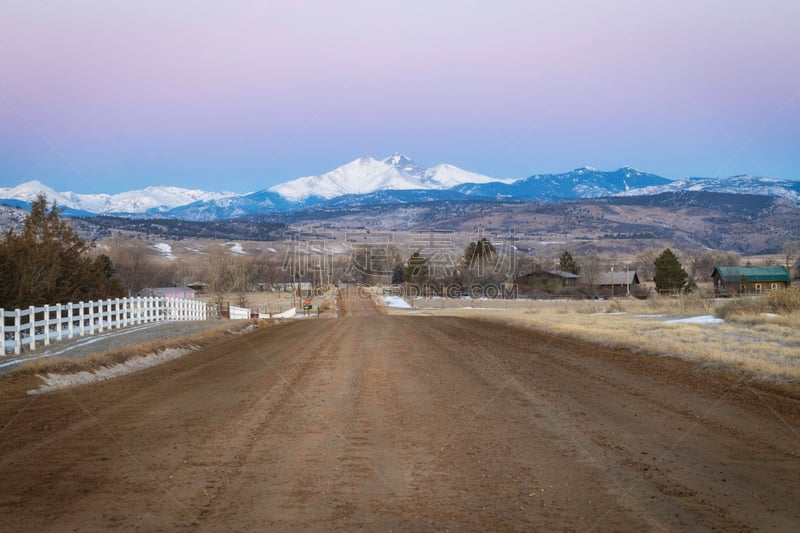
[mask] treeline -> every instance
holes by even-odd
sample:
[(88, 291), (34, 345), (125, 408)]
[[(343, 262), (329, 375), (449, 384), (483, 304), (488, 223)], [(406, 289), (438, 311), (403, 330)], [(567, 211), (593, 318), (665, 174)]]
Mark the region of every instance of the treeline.
[(31, 210), (20, 233), (9, 231), (0, 243), (0, 308), (11, 309), (38, 305), (84, 301), (123, 296), (123, 290), (115, 277), (113, 264), (108, 256), (94, 253), (96, 242), (83, 240), (64, 219), (55, 203), (49, 208), (46, 197), (41, 195), (32, 203)]
[(119, 217), (99, 216), (82, 219), (102, 229), (126, 230), (140, 232), (148, 236), (158, 236), (172, 239), (179, 238), (235, 239), (257, 241), (273, 241), (282, 239), (288, 227), (283, 223), (266, 221), (259, 217), (249, 217), (238, 219), (211, 221), (193, 221), (174, 219), (134, 219)]

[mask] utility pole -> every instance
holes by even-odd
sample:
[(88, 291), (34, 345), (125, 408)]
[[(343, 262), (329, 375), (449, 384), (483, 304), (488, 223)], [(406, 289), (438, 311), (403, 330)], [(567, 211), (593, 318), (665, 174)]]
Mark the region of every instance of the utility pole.
[(626, 264), (626, 296), (630, 297), (629, 296), (631, 295), (630, 290), (630, 282), (628, 270), (628, 266)]
[(611, 266), (611, 296), (613, 299), (614, 295), (614, 266)]
[(292, 300), (292, 306), (296, 308), (296, 298), (295, 283), (295, 258), (294, 241), (292, 241), (290, 252), (290, 268), (291, 278)]

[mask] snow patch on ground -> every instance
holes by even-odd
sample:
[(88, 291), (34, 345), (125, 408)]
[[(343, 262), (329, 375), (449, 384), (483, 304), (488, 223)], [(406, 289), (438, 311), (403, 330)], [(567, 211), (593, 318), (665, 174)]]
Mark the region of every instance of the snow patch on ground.
[(98, 369), (93, 372), (83, 371), (76, 374), (49, 374), (45, 376), (39, 376), (45, 383), (37, 389), (31, 389), (27, 393), (31, 395), (49, 392), (74, 386), (112, 379), (129, 373), (173, 360), (193, 351), (197, 347), (190, 347), (179, 349), (168, 349), (141, 357), (136, 357), (122, 363)]
[(241, 244), (237, 242), (233, 242), (235, 243), (225, 243), (231, 246), (230, 251), (231, 253), (241, 255), (247, 255), (247, 253), (243, 248)]
[(170, 260), (174, 260), (177, 258), (173, 253), (171, 245), (164, 243), (158, 243), (153, 245), (160, 253)]
[(279, 313), (273, 315), (273, 318), (292, 318), (297, 315), (296, 310), (296, 308), (291, 308), (283, 312)]
[(396, 296), (383, 295), (383, 298), (387, 305), (388, 306), (394, 308), (399, 308), (410, 309), (411, 307), (403, 298)]
[(712, 315), (704, 315), (700, 316), (692, 317), (687, 318), (666, 320), (665, 323), (681, 323), (704, 324), (714, 324), (723, 323), (725, 320), (717, 318)]

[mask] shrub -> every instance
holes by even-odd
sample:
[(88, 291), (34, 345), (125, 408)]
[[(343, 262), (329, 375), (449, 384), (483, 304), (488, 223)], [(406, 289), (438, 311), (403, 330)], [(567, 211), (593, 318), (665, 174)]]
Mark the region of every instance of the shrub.
[(767, 303), (772, 310), (768, 312), (781, 313), (791, 313), (800, 311), (800, 288), (795, 287), (785, 290), (771, 291), (767, 298)]
[(788, 288), (790, 289), (771, 291), (768, 295), (757, 297), (741, 298), (733, 300), (725, 304), (718, 308), (715, 314), (720, 318), (767, 313), (784, 314), (800, 312), (800, 289), (796, 288)]

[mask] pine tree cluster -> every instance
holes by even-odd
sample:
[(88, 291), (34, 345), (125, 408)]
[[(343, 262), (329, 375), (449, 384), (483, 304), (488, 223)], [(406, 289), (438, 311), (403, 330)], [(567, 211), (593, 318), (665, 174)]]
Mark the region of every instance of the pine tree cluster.
[(114, 267), (108, 256), (92, 254), (96, 243), (84, 241), (63, 218), (55, 202), (49, 210), (46, 197), (41, 194), (32, 204), (30, 212), (19, 235), (10, 230), (0, 244), (0, 308), (11, 309), (50, 304), (84, 301), (123, 296), (118, 280), (114, 277)]

